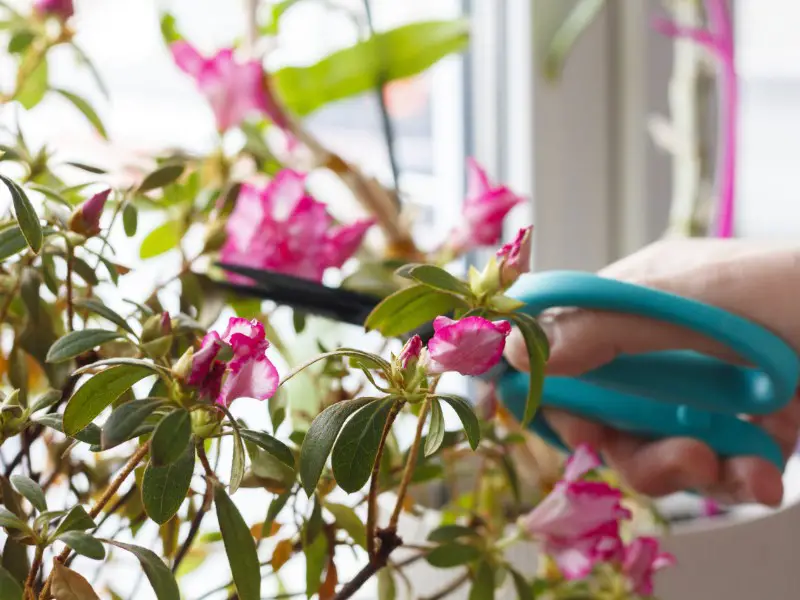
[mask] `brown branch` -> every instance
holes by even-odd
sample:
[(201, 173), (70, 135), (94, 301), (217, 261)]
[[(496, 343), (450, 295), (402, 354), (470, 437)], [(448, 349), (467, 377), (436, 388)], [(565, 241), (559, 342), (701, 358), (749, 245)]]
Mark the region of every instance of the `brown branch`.
[(377, 535), (380, 542), (380, 546), (374, 558), (349, 582), (339, 591), (333, 600), (345, 600), (349, 598), (365, 584), (372, 577), (388, 564), (388, 559), (390, 555), (394, 550), (402, 545), (402, 539), (392, 530), (386, 529), (378, 531)]
[(415, 437), (411, 446), (403, 475), (397, 494), (397, 498), (394, 510), (389, 523), (389, 529), (396, 530), (402, 508), (416, 465), (424, 427), (431, 400), (429, 395), (425, 400), (420, 411)]
[(38, 575), (42, 562), (42, 558), (44, 551), (44, 546), (38, 545), (36, 548), (34, 559), (26, 580), (24, 590), (24, 596), (26, 600), (35, 598), (34, 585)]
[[(101, 497), (89, 512), (89, 517), (94, 518), (99, 514), (112, 498), (130, 474), (149, 451), (150, 441), (140, 446), (127, 462), (123, 468), (109, 485)], [(51, 572), (38, 599), (41, 600), (49, 600), (50, 596), (50, 590), (53, 580), (53, 572)], [(70, 547), (66, 547), (54, 560), (63, 563), (68, 558), (71, 551)]]
[(386, 421), (380, 440), (372, 472), (368, 500), (368, 513), (366, 527), (366, 533), (367, 551), (371, 561), (373, 560), (376, 554), (375, 544), (377, 513), (377, 498), (379, 490), (379, 476), (381, 460), (385, 445), (392, 426), (402, 406), (401, 402), (395, 402), (392, 406)]

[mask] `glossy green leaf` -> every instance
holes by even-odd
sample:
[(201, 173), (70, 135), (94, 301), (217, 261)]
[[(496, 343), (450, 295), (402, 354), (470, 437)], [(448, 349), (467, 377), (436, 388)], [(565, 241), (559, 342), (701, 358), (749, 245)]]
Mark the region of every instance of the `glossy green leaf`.
[(370, 314), (366, 319), (365, 326), (367, 330), (377, 330), (387, 337), (393, 337), (401, 335), (413, 330), (433, 320), (438, 316), (448, 313), (459, 307), (466, 308), (465, 302), (451, 294), (432, 289), (426, 285), (418, 284), (403, 289), (384, 299)]
[(81, 505), (76, 505), (67, 513), (57, 527), (53, 535), (55, 537), (70, 531), (82, 531), (95, 528), (96, 524)]
[(364, 522), (355, 512), (351, 507), (345, 505), (334, 503), (329, 503), (325, 502), (324, 507), (334, 516), (337, 527), (343, 530), (352, 538), (355, 543), (363, 548), (366, 548), (366, 528)]
[(33, 413), (50, 407), (57, 403), (62, 398), (62, 391), (53, 389), (50, 389), (38, 397), (31, 405), (30, 412)]
[[(42, 57), (36, 66), (24, 80), (17, 92), (15, 98), (25, 109), (29, 110), (36, 106), (43, 99), (48, 87), (48, 63), (46, 57)], [(35, 49), (31, 48), (26, 55), (23, 56), (22, 61), (28, 59), (30, 54)]]
[(78, 299), (74, 304), (78, 308), (84, 309), (100, 316), (117, 325), (130, 333), (134, 333), (134, 331), (124, 318), (114, 311), (106, 306), (102, 301), (94, 298)]
[(448, 55), (464, 50), (468, 43), (469, 22), (452, 20), (417, 22), (379, 33), (351, 47), (335, 52), (313, 65), (300, 67), (285, 67), (274, 72), (271, 78), (281, 100), (291, 111), (300, 115), (306, 115), (329, 103), (364, 93), (375, 89), (379, 82), (388, 82), (413, 76), (426, 70)]
[(479, 535), (474, 528), (453, 524), (447, 524), (439, 527), (431, 532), (428, 536), (428, 541), (440, 543), (447, 542), (451, 542), (458, 539), (463, 538), (477, 537)]
[[(90, 423), (87, 427), (71, 436), (79, 441), (86, 443), (99, 448), (101, 437), (101, 430), (97, 425)], [(32, 418), (33, 421), (40, 425), (54, 429), (59, 432), (64, 433), (62, 420), (62, 416), (58, 414), (42, 414)]]
[(446, 402), (451, 406), (461, 421), (463, 427), (472, 450), (476, 449), (480, 441), (481, 434), (480, 429), (480, 423), (472, 407), (468, 401), (458, 396), (452, 395), (437, 395), (437, 398)]
[(435, 397), (431, 398), (430, 413), (430, 424), (428, 433), (426, 439), (424, 450), (424, 455), (429, 456), (437, 451), (441, 445), (444, 439), (445, 425), (442, 409), (439, 400)]
[(430, 551), (426, 556), (428, 563), (437, 568), (451, 568), (463, 565), (478, 559), (481, 555), (480, 550), (474, 546), (457, 543), (449, 543), (437, 547)]
[(138, 226), (138, 210), (134, 204), (130, 202), (126, 202), (122, 212), (122, 216), (124, 231), (128, 237), (132, 237), (136, 234)]
[(57, 363), (64, 362), (71, 359), (108, 342), (122, 338), (120, 332), (98, 329), (84, 329), (70, 332), (56, 341), (49, 349), (46, 360), (50, 363)]
[(160, 373), (166, 375), (170, 374), (169, 370), (162, 366), (153, 363), (146, 360), (126, 357), (119, 357), (100, 360), (74, 371), (74, 374), (79, 374), (105, 366), (118, 366), (122, 365), (129, 366), (135, 366), (150, 370), (151, 375)]
[(277, 431), (285, 419), (287, 410), (287, 395), (284, 388), (280, 387), (276, 392), (268, 401), (268, 409), (273, 433)]
[(96, 374), (79, 388), (69, 400), (64, 413), (63, 422), (64, 432), (71, 437), (86, 427), (107, 407), (137, 382), (153, 374), (152, 369), (137, 365), (122, 364), (104, 370)]
[(101, 447), (104, 451), (115, 447), (128, 441), (134, 437), (137, 430), (144, 421), (158, 408), (164, 404), (162, 400), (141, 399), (124, 403), (113, 411), (103, 426), (101, 436)]
[(229, 485), (229, 491), (231, 495), (237, 491), (241, 483), (244, 476), (245, 466), (245, 456), (244, 445), (238, 429), (234, 428), (232, 433), (234, 442), (230, 480)]
[(409, 278), (438, 290), (462, 296), (471, 296), (471, 291), (468, 285), (455, 277), (445, 270), (437, 266), (425, 264), (412, 265), (407, 268), (401, 269), (403, 276)]
[(303, 440), (300, 453), (300, 476), (302, 484), (308, 496), (312, 496), (337, 437), (348, 417), (368, 403), (377, 400), (374, 398), (362, 397), (341, 402), (328, 407), (313, 420)]
[(517, 313), (512, 317), (524, 339), (529, 358), (529, 388), (526, 400), (524, 413), (521, 423), (523, 427), (527, 426), (535, 416), (541, 401), (545, 376), (545, 366), (549, 349), (546, 338), (535, 319), (521, 313)]
[(23, 589), (10, 572), (0, 566), (0, 600), (22, 600), (23, 596)]
[(152, 520), (161, 525), (165, 523), (176, 514), (187, 495), (190, 485), (195, 463), (195, 450), (193, 446), (187, 446), (182, 456), (171, 464), (165, 466), (157, 467), (150, 462), (145, 470), (142, 483), (142, 498), (144, 507), (147, 514)]
[(295, 464), (295, 458), (290, 448), (277, 439), (264, 432), (242, 429), (241, 436), (245, 439), (252, 442), (294, 470)]
[(535, 600), (532, 584), (520, 573), (513, 568), (509, 568), (510, 573), (511, 573), (518, 600)]
[(327, 561), (328, 549), (328, 545), (327, 538), (323, 535), (317, 535), (310, 544), (304, 547), (304, 551), (306, 567), (306, 594), (309, 599), (318, 593), (321, 584), (321, 578)]
[(27, 243), (20, 227), (15, 224), (0, 231), (0, 260), (4, 260), (22, 251), (27, 247)]
[(64, 532), (57, 537), (58, 540), (64, 543), (78, 553), (94, 560), (101, 560), (105, 558), (105, 550), (101, 542), (89, 534), (82, 531), (73, 530)]
[(178, 180), (184, 172), (186, 166), (182, 164), (169, 164), (159, 168), (147, 175), (138, 188), (138, 192), (142, 193), (156, 189), (162, 188)]
[(163, 466), (171, 464), (183, 455), (191, 440), (191, 418), (189, 412), (182, 408), (168, 414), (159, 422), (154, 431), (151, 440), (151, 463), (155, 466)]
[(7, 508), (0, 507), (0, 527), (12, 529), (22, 530), (24, 531), (28, 529), (28, 525), (21, 519), (13, 513), (6, 509)]
[(47, 504), (43, 490), (36, 482), (26, 476), (18, 474), (14, 474), (9, 477), (12, 486), (24, 497), (30, 502), (32, 506), (40, 512), (47, 511)]
[(214, 497), (217, 517), (238, 597), (241, 600), (261, 600), (261, 583), (260, 568), (255, 541), (246, 523), (235, 505), (221, 486), (215, 486)]
[(105, 542), (116, 546), (132, 553), (139, 561), (156, 595), (157, 600), (181, 600), (180, 592), (177, 584), (171, 571), (157, 555), (148, 549), (133, 545), (110, 540), (102, 540)]
[(470, 591), (469, 600), (494, 600), (495, 594), (495, 574), (492, 565), (486, 561), (481, 561), (478, 566), (475, 574), (472, 587)]
[(391, 409), (395, 401), (393, 398), (385, 398), (368, 404), (357, 412), (353, 416), (343, 427), (332, 451), (332, 464), (334, 475), (339, 486), (348, 493), (353, 493), (361, 489), (369, 479), (375, 462), (381, 436)]
[(109, 139), (106, 130), (101, 120), (91, 105), (83, 98), (78, 95), (63, 89), (55, 88), (53, 90), (61, 95), (74, 105), (86, 118), (100, 135), (103, 139)]
[(37, 214), (24, 190), (20, 186), (10, 179), (0, 174), (0, 179), (6, 186), (12, 198), (15, 215), (22, 234), (25, 239), (27, 244), (34, 253), (38, 253), (41, 249), (43, 242), (43, 231)]
[(144, 238), (141, 244), (139, 254), (141, 259), (146, 259), (158, 256), (176, 247), (180, 241), (181, 237), (181, 231), (180, 224), (175, 221), (168, 221), (154, 229)]
[(546, 52), (544, 62), (544, 70), (545, 78), (552, 82), (560, 79), (566, 61), (571, 51), (580, 37), (597, 18), (606, 4), (606, 0), (578, 0), (556, 32)]

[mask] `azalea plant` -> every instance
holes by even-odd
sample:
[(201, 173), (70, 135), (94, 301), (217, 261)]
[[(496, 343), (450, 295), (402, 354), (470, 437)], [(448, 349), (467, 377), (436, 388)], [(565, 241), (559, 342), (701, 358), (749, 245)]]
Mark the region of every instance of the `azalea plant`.
[[(322, 105), (387, 83), (385, 72), (396, 78), (414, 75), (464, 47), (468, 36), (461, 22), (422, 22), (377, 34), (314, 65), (267, 72), (253, 42), (204, 55), (182, 36), (174, 17), (165, 13), (160, 24), (178, 76), (190, 77), (209, 103), (221, 144), (203, 157), (176, 150), (153, 158), (153, 168), (121, 186), (98, 166), (70, 163), (87, 176), (81, 183), (67, 182), (48, 148), (32, 149), (19, 128), (5, 132), (1, 178), (11, 203), (0, 227), (0, 308), (5, 381), (0, 417), (2, 559), (0, 563), (0, 598), (77, 599), (138, 596), (112, 574), (121, 553), (133, 555), (158, 600), (186, 597), (258, 599), (267, 594), (345, 599), (371, 584), (383, 600), (414, 589), (404, 570), (420, 560), (444, 572), (439, 598), (467, 585), (474, 600), (490, 599), (508, 580), (520, 598), (647, 598), (653, 593), (653, 573), (672, 562), (653, 537), (639, 535), (633, 515), (648, 513), (647, 504), (625, 491), (589, 447), (576, 449), (559, 480), (526, 487), (527, 427), (538, 408), (549, 345), (537, 322), (506, 291), (530, 269), (532, 227), (526, 225), (502, 246), (505, 215), (526, 199), (492, 180), (474, 160), (468, 163), (468, 190), (460, 220), (431, 251), (418, 247), (397, 190), (383, 185), (326, 148), (304, 128), (302, 117)], [(231, 286), (246, 281), (218, 264), (250, 266), (315, 282), (334, 279), (341, 288), (380, 298), (363, 323), (371, 336), (355, 335), (349, 347), (327, 347), (315, 330), (323, 322), (295, 310), (288, 321), (278, 306), (238, 296)], [(93, 69), (72, 38), (72, 0), (38, 0), (27, 14), (0, 4), (18, 70), (14, 85), (2, 92), (4, 111), (15, 105), (32, 111), (46, 94), (58, 93), (74, 104), (101, 136), (107, 134), (93, 106), (73, 91), (51, 89), (46, 71), (49, 49), (67, 44)], [(524, 336), (531, 360), (530, 392), (522, 415), (510, 415), (489, 390), (475, 402), (443, 388), (446, 375), (482, 376), (498, 365), (513, 325)], [(116, 252), (136, 235), (142, 210), (159, 217), (161, 223), (143, 238), (138, 252), (144, 261), (175, 251), (182, 264), (136, 302), (124, 290), (129, 271)], [(449, 484), (470, 456), (480, 465), (465, 491), (456, 491), (441, 509), (441, 522), (424, 541), (407, 537), (402, 518), (419, 514), (422, 490), (436, 482)], [(340, 178), (363, 208), (363, 217), (342, 221), (309, 190), (308, 175), (323, 169)], [(227, 556), (227, 578), (190, 597), (184, 586), (219, 552)], [(538, 574), (519, 572), (505, 557), (511, 544), (534, 539), (542, 552)], [(497, 252), (484, 266), (459, 275), (466, 253), (489, 246)], [(263, 36), (272, 36), (292, 1), (272, 5), (260, 25)], [(319, 339), (319, 355), (299, 362), (292, 351), (301, 334)], [(257, 521), (245, 516), (243, 496), (264, 507)], [(232, 153), (223, 142), (235, 132), (246, 142)], [(284, 575), (298, 562), (305, 566), (302, 581)], [(244, 409), (249, 400), (265, 402), (259, 414)], [(402, 60), (404, 44), (415, 44), (414, 59)], [(373, 62), (378, 44), (391, 67)], [(460, 427), (447, 429), (447, 413), (456, 416)], [(342, 576), (354, 562), (356, 574)]]

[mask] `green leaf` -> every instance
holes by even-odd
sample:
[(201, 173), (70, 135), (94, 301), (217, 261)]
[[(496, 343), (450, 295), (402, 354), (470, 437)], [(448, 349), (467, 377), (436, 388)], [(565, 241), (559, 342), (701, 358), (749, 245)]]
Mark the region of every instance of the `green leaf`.
[(270, 5), (269, 10), (269, 18), (267, 22), (259, 28), (262, 35), (275, 36), (278, 34), (278, 25), (280, 19), (286, 11), (300, 0), (280, 0)]
[(429, 456), (437, 451), (444, 440), (445, 426), (443, 414), (439, 400), (435, 397), (431, 398), (430, 413), (430, 425), (426, 440), (424, 451), (425, 457)]
[(9, 480), (15, 489), (30, 502), (32, 506), (40, 512), (47, 511), (47, 504), (43, 490), (35, 481), (23, 475), (16, 474), (10, 476)]
[(101, 560), (105, 558), (105, 550), (101, 542), (89, 534), (82, 531), (73, 530), (64, 532), (57, 537), (58, 540), (64, 543), (78, 553), (95, 560)]
[(151, 519), (160, 525), (165, 523), (175, 515), (186, 497), (190, 485), (195, 463), (195, 448), (189, 444), (179, 459), (171, 464), (157, 468), (150, 462), (145, 470), (142, 483), (142, 498), (144, 507), (147, 514)]
[(348, 493), (354, 493), (363, 487), (369, 479), (374, 465), (384, 426), (394, 403), (394, 398), (389, 397), (371, 403), (360, 409), (343, 427), (332, 452), (332, 464), (334, 475), (339, 486)]
[(467, 47), (469, 26), (465, 20), (416, 22), (376, 34), (369, 39), (330, 55), (313, 65), (300, 67), (285, 67), (273, 73), (271, 79), (281, 100), (292, 112), (304, 116), (331, 102), (361, 94), (375, 89), (380, 82), (388, 82), (413, 76), (424, 71), (449, 54), (461, 51)]
[(99, 167), (78, 162), (68, 161), (66, 164), (87, 172), (89, 173), (101, 175), (107, 173), (107, 171)]
[(300, 452), (300, 476), (302, 484), (308, 496), (312, 496), (337, 437), (348, 417), (368, 403), (377, 400), (374, 398), (362, 397), (341, 402), (328, 407), (313, 420), (303, 440)]
[(183, 39), (182, 35), (179, 32), (176, 27), (176, 21), (174, 16), (169, 13), (163, 13), (160, 19), (160, 30), (165, 43), (170, 44), (176, 41), (179, 41)]
[(141, 399), (124, 403), (113, 411), (103, 426), (101, 436), (101, 447), (103, 451), (113, 448), (132, 439), (140, 425), (158, 408), (164, 404), (162, 400)]
[(557, 30), (546, 52), (544, 62), (544, 75), (547, 80), (554, 82), (560, 79), (566, 60), (575, 44), (580, 37), (596, 19), (605, 5), (605, 0), (580, 0), (571, 10), (562, 24)]
[(83, 279), (88, 284), (95, 287), (99, 282), (95, 269), (90, 266), (87, 262), (78, 257), (72, 257), (72, 263), (73, 271)]
[(23, 589), (12, 575), (4, 568), (0, 567), (0, 600), (22, 600), (23, 596)]
[(378, 572), (378, 600), (396, 600), (396, 583), (389, 567), (385, 567)]
[(73, 436), (86, 427), (108, 406), (137, 382), (153, 374), (152, 369), (137, 365), (123, 364), (106, 369), (95, 375), (80, 387), (69, 400), (64, 413), (63, 420), (64, 431), (68, 436)]
[(233, 451), (231, 473), (229, 485), (230, 494), (233, 495), (238, 489), (243, 479), (245, 468), (245, 456), (244, 447), (241, 436), (238, 429), (234, 426), (233, 431), (234, 446)]
[(134, 331), (124, 318), (114, 311), (106, 306), (101, 300), (91, 298), (81, 299), (74, 302), (75, 306), (89, 311), (101, 316), (125, 330), (133, 334)]
[(48, 408), (60, 401), (62, 394), (61, 390), (50, 389), (36, 399), (31, 406), (30, 411), (32, 413)]
[(5, 176), (0, 175), (0, 179), (7, 187), (11, 195), (13, 203), (15, 215), (19, 226), (27, 244), (34, 253), (38, 253), (41, 249), (43, 242), (43, 233), (39, 218), (24, 190), (17, 184)]
[(156, 595), (157, 600), (180, 600), (180, 592), (177, 584), (170, 570), (158, 556), (148, 549), (133, 545), (111, 540), (101, 540), (107, 543), (114, 545), (130, 552), (138, 559)]
[(521, 424), (524, 428), (531, 422), (537, 411), (541, 401), (545, 376), (545, 366), (549, 352), (549, 345), (537, 321), (532, 317), (516, 312), (512, 317), (524, 339), (529, 358), (529, 388)]
[(268, 401), (268, 409), (273, 432), (276, 432), (285, 419), (287, 410), (287, 396), (283, 388), (279, 388)]
[(86, 68), (87, 70), (94, 80), (97, 86), (105, 98), (109, 99), (110, 96), (107, 88), (94, 64), (80, 47), (71, 42), (69, 43), (76, 55), (76, 62)]
[(57, 363), (64, 362), (95, 348), (103, 344), (123, 337), (119, 332), (99, 329), (84, 329), (70, 332), (56, 341), (49, 349), (46, 359), (48, 363)]
[(73, 93), (63, 89), (55, 88), (52, 90), (60, 94), (74, 105), (87, 119), (103, 139), (108, 139), (107, 133), (101, 120), (90, 104), (83, 98)]
[(458, 279), (442, 268), (433, 265), (423, 264), (418, 265), (412, 265), (401, 270), (404, 277), (412, 279), (429, 287), (442, 291), (468, 297), (472, 296), (470, 288), (467, 284)]
[(69, 511), (59, 524), (53, 535), (54, 538), (64, 533), (71, 531), (81, 531), (95, 528), (96, 524), (81, 505), (76, 505)]
[[(22, 84), (18, 89), (15, 98), (25, 109), (29, 110), (36, 106), (43, 98), (48, 88), (48, 65), (46, 57), (43, 56), (36, 66), (24, 80)], [(29, 59), (32, 48), (21, 60)]]
[(117, 366), (121, 365), (142, 367), (149, 370), (151, 375), (156, 374), (169, 375), (170, 371), (165, 367), (140, 359), (123, 357), (111, 358), (97, 361), (91, 364), (74, 371), (74, 374), (81, 374), (91, 370), (94, 370), (102, 366)]
[(146, 259), (158, 256), (176, 247), (180, 241), (181, 237), (181, 228), (179, 223), (175, 221), (168, 221), (154, 229), (144, 238), (141, 244), (139, 254), (141, 259)]
[(181, 164), (169, 164), (159, 168), (147, 175), (138, 188), (137, 192), (142, 193), (156, 189), (162, 188), (174, 182), (181, 177), (185, 169), (185, 165)]
[(217, 516), (225, 550), (230, 566), (239, 600), (260, 600), (261, 594), (261, 584), (260, 567), (255, 542), (249, 528), (235, 505), (221, 486), (215, 486), (214, 495)]
[(318, 592), (321, 585), (321, 579), (325, 566), (328, 553), (328, 542), (326, 537), (322, 535), (317, 535), (314, 539), (312, 543), (304, 547), (304, 553), (306, 561), (306, 592), (307, 598), (311, 598)]
[(268, 531), (280, 512), (285, 506), (288, 501), (292, 496), (292, 491), (289, 490), (275, 497), (270, 504), (264, 524), (264, 530)]
[(18, 54), (24, 52), (35, 38), (35, 33), (27, 29), (16, 30), (8, 42), (7, 49), (10, 54)]
[(470, 591), (469, 600), (493, 600), (495, 596), (495, 576), (493, 567), (488, 561), (481, 561), (478, 566), (475, 574), (472, 587)]
[(155, 466), (161, 466), (170, 465), (182, 456), (190, 442), (191, 434), (191, 418), (189, 412), (182, 408), (168, 414), (159, 422), (154, 431), (151, 440), (151, 463)]
[(133, 237), (136, 233), (138, 226), (138, 210), (134, 204), (130, 202), (126, 202), (122, 212), (122, 216), (124, 231), (128, 237)]
[(474, 546), (456, 543), (450, 543), (436, 547), (427, 554), (426, 559), (432, 566), (439, 568), (450, 568), (460, 566), (468, 563), (480, 558), (481, 554), (480, 550)]
[(451, 542), (458, 539), (468, 537), (477, 537), (480, 535), (472, 528), (454, 524), (449, 524), (438, 527), (428, 535), (428, 541), (440, 543), (445, 542)]
[(324, 507), (334, 516), (337, 527), (343, 530), (352, 538), (355, 543), (363, 548), (366, 548), (366, 529), (364, 523), (351, 507), (340, 504), (325, 502)]
[[(71, 436), (79, 441), (95, 446), (99, 448), (101, 437), (101, 429), (91, 422), (87, 427)], [(33, 421), (40, 425), (52, 428), (64, 434), (62, 419), (60, 414), (44, 414), (32, 418)]]
[(532, 584), (526, 580), (526, 578), (520, 573), (514, 569), (509, 567), (509, 570), (511, 574), (518, 598), (518, 600), (535, 600)]
[(370, 314), (366, 319), (365, 326), (366, 330), (377, 330), (387, 337), (397, 337), (433, 320), (438, 316), (448, 313), (457, 308), (467, 308), (466, 302), (448, 293), (444, 293), (422, 284), (418, 284), (403, 289), (385, 298)]
[(21, 231), (20, 227), (15, 224), (0, 231), (0, 260), (5, 260), (21, 251), (27, 247), (27, 242)]
[(242, 437), (247, 440), (252, 442), (294, 470), (295, 464), (295, 458), (290, 448), (277, 439), (264, 432), (260, 432), (246, 429), (240, 431)]
[(28, 531), (28, 526), (24, 521), (8, 510), (6, 508), (0, 507), (0, 527), (3, 527), (11, 529), (16, 529), (24, 531)]
[(472, 407), (466, 399), (453, 395), (437, 395), (438, 398), (448, 403), (455, 412), (461, 421), (471, 448), (475, 450), (479, 444), (481, 435), (479, 421)]

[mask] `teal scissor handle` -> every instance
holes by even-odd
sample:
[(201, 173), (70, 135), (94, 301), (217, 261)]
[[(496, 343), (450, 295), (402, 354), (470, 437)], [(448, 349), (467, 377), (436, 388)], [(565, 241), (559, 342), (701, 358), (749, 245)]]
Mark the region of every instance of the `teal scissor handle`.
[[(673, 437), (692, 437), (704, 442), (722, 456), (754, 455), (768, 460), (782, 468), (785, 461), (777, 444), (762, 428), (737, 418), (741, 414), (759, 415), (775, 412), (787, 404), (797, 388), (800, 371), (800, 360), (796, 352), (779, 337), (753, 322), (718, 308), (669, 293), (580, 272), (555, 271), (524, 276), (512, 288), (508, 294), (526, 304), (520, 310), (535, 316), (547, 309), (557, 307), (575, 307), (633, 314), (671, 323), (697, 332), (728, 346), (750, 366), (738, 366), (692, 352), (664, 352), (619, 357), (607, 365), (576, 378), (546, 377), (542, 405), (557, 407), (622, 430), (652, 438)], [(498, 393), (506, 405), (519, 417), (522, 413), (527, 387), (527, 375), (510, 371), (498, 382)], [(542, 417), (538, 415), (532, 426), (548, 442), (563, 448), (563, 443)]]

